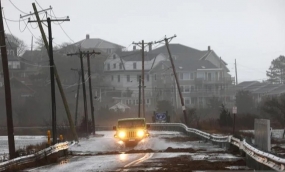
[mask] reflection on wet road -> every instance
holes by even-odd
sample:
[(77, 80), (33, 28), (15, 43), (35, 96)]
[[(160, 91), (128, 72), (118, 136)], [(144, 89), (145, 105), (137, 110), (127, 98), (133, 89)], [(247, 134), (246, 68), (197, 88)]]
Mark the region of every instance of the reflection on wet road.
[[(206, 156), (207, 151), (224, 151), (224, 149), (219, 148), (209, 143), (198, 141), (190, 141), (176, 142), (170, 139), (164, 139), (174, 137), (181, 136), (181, 133), (177, 132), (150, 132), (151, 136), (133, 148), (124, 147), (123, 145), (119, 144), (117, 140), (113, 138), (114, 132), (110, 131), (106, 132), (97, 132), (105, 135), (102, 137), (96, 137), (81, 140), (79, 144), (72, 147), (69, 150), (77, 154), (79, 156), (73, 156), (63, 162), (25, 171), (39, 171), (43, 172), (54, 171), (62, 172), (67, 171), (117, 171), (117, 170), (121, 171), (125, 167), (135, 166), (145, 161), (152, 161), (152, 157), (165, 156), (169, 156), (169, 153), (138, 153), (128, 154), (124, 152), (131, 150), (144, 150), (149, 149), (154, 150), (157, 152), (165, 150), (170, 147), (173, 148), (191, 148), (195, 150), (200, 149), (204, 150)], [(108, 155), (104, 154), (98, 155), (98, 153), (115, 152), (120, 152), (120, 154), (116, 154)], [(178, 153), (171, 153), (172, 156), (182, 154), (177, 152)]]

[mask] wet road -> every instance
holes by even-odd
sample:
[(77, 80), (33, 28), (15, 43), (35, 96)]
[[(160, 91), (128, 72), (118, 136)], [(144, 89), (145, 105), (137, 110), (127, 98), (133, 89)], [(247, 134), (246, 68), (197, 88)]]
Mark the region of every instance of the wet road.
[[(207, 151), (225, 151), (210, 143), (206, 143), (198, 141), (194, 141), (178, 142), (170, 141), (165, 138), (181, 137), (181, 133), (177, 132), (150, 132), (151, 137), (147, 139), (133, 148), (126, 148), (122, 146), (113, 138), (114, 132), (110, 131), (104, 132), (98, 132), (98, 134), (103, 134), (103, 137), (95, 137), (83, 140), (81, 140), (79, 144), (72, 147), (69, 150), (76, 154), (81, 156), (74, 156), (67, 159), (59, 163), (37, 168), (28, 170), (25, 171), (34, 171), (47, 172), (56, 171), (60, 172), (71, 171), (88, 171), (92, 172), (103, 171), (129, 171), (122, 167), (128, 167), (135, 166), (145, 161), (152, 161), (152, 157), (163, 157), (180, 155), (182, 153), (150, 153), (128, 154), (124, 153), (132, 149), (138, 150), (142, 150), (151, 149), (157, 151), (163, 151), (169, 147), (176, 148), (192, 148), (196, 150), (201, 149), (205, 150), (205, 154), (192, 154), (193, 157), (199, 158), (203, 158), (211, 156), (211, 155), (207, 155)], [(118, 151), (122, 154), (112, 155), (102, 155), (90, 156), (90, 154), (95, 154), (101, 152), (110, 152), (112, 151)], [(235, 158), (237, 157), (228, 154), (222, 155), (226, 158)], [(212, 155), (214, 157), (219, 155)]]

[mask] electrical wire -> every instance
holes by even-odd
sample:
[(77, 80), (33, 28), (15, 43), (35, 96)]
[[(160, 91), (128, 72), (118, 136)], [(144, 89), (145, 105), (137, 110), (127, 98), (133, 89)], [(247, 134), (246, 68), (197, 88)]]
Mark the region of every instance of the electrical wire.
[(10, 0), (9, 0), (12, 5), (19, 11), (22, 13), (26, 14), (30, 14), (28, 13), (27, 13), (21, 10)]
[[(58, 26), (59, 25), (61, 29), (68, 38), (74, 43), (75, 43), (73, 39), (71, 39), (71, 38), (62, 27), (61, 25), (62, 24), (58, 22)], [(53, 9), (51, 10), (54, 15), (57, 20), (59, 18), (57, 17), (56, 16)]]

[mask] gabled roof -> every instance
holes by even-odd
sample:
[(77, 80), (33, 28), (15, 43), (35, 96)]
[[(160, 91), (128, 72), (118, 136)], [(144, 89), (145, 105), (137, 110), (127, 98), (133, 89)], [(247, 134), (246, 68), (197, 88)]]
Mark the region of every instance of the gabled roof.
[(269, 92), (268, 95), (278, 95), (284, 93), (285, 93), (285, 85), (281, 84), (280, 85), (280, 86)]
[(99, 38), (88, 38), (90, 39), (85, 39), (78, 42), (74, 44), (74, 45), (79, 47), (83, 49), (92, 49), (96, 48), (101, 49), (121, 49), (126, 47), (107, 41)]
[(116, 104), (109, 108), (110, 109), (116, 110), (117, 109), (125, 110), (126, 109), (130, 109), (130, 107), (120, 102)]
[(244, 82), (243, 82), (237, 85), (236, 88), (239, 89), (245, 89), (250, 86), (261, 82), (255, 81), (246, 81)]
[[(122, 59), (125, 61), (142, 61), (142, 51), (138, 50), (139, 51), (127, 51), (117, 52), (116, 54)], [(153, 59), (159, 55), (159, 53), (150, 52), (146, 52), (145, 51), (144, 56), (145, 61), (149, 61)]]
[(254, 92), (254, 93), (259, 94), (264, 94), (269, 92), (281, 86), (278, 84), (279, 85), (273, 84), (268, 84), (263, 87), (255, 91)]
[[(219, 58), (216, 53), (212, 50), (208, 51), (202, 51), (206, 53), (204, 56), (199, 59), (202, 60), (206, 60), (207, 58), (210, 54), (214, 54), (215, 56)], [(224, 65), (228, 65), (227, 64), (222, 58), (221, 61)]]
[[(207, 54), (207, 52), (198, 50), (181, 44), (169, 44), (169, 48), (172, 55), (177, 57), (177, 59), (183, 58), (184, 59), (194, 59), (198, 60), (202, 57)], [(162, 47), (157, 48), (151, 51), (157, 53), (162, 53), (166, 55), (168, 55), (168, 52), (166, 46), (162, 46)]]
[[(175, 60), (174, 63), (176, 71), (196, 71), (198, 69), (218, 69), (217, 67), (210, 62), (208, 61), (203, 61), (188, 59), (190, 60), (184, 61), (186, 60)], [(165, 69), (172, 66), (170, 61), (161, 61), (154, 69), (154, 70), (160, 68), (162, 64), (166, 66)], [(162, 69), (158, 69), (160, 70)]]

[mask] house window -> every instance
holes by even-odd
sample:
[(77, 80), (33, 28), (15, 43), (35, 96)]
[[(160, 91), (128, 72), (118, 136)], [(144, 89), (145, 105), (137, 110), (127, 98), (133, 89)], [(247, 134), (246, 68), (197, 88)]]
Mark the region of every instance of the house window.
[(193, 85), (189, 86), (191, 87), (191, 92), (194, 92), (195, 90), (195, 86)]
[(114, 69), (116, 69), (116, 63), (114, 63), (113, 66)]
[(147, 99), (147, 102), (145, 103), (150, 104), (150, 99)]
[(137, 75), (137, 82), (139, 82), (140, 75)]
[(156, 80), (156, 74), (154, 74), (154, 80)]
[(108, 62), (107, 66), (107, 70), (110, 70), (110, 64)]
[(180, 86), (180, 91), (183, 92), (184, 92), (184, 86)]
[(113, 58), (114, 59), (116, 59), (116, 55), (114, 53)]
[(120, 82), (120, 75), (117, 76), (118, 82)]
[(184, 98), (184, 101), (185, 105), (190, 105), (190, 99), (188, 98)]
[(146, 80), (149, 81), (149, 74), (146, 75)]
[(194, 78), (194, 73), (191, 73), (190, 76), (190, 80), (193, 80)]
[(190, 91), (190, 89), (188, 85), (186, 86), (184, 86), (184, 92), (189, 93)]
[(137, 69), (136, 62), (134, 62), (133, 65), (133, 69)]
[(190, 78), (190, 74), (188, 73), (183, 73), (183, 80), (189, 80)]
[(127, 75), (127, 82), (130, 82), (130, 75)]
[(179, 73), (179, 76), (180, 80), (183, 80), (183, 73)]
[(111, 81), (115, 80), (114, 79), (114, 76), (112, 74), (111, 76)]
[(123, 69), (123, 64), (121, 62), (119, 65), (120, 70), (121, 69)]

